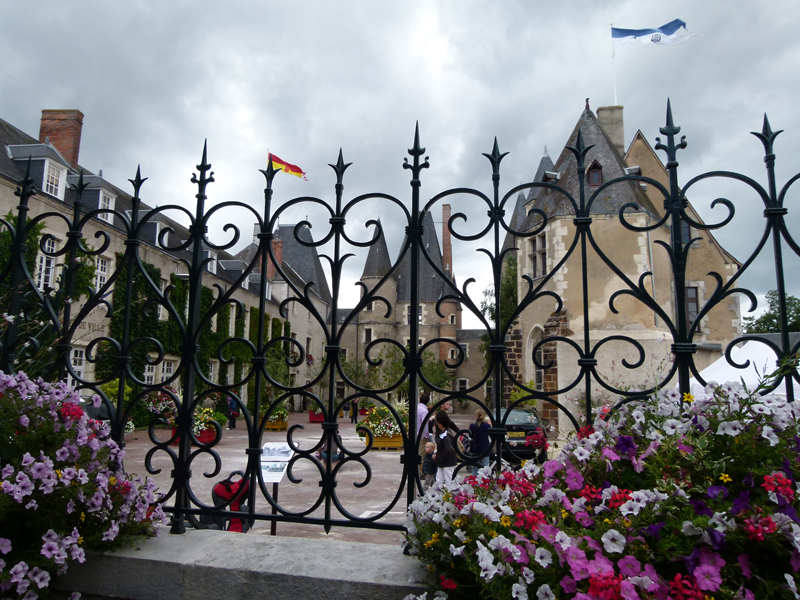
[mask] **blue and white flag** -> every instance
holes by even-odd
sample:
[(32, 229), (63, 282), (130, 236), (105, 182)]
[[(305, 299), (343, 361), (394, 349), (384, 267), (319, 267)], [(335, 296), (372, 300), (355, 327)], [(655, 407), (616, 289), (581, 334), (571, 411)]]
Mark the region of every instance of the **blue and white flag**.
[(612, 42), (614, 46), (621, 46), (636, 41), (646, 44), (656, 44), (660, 45), (681, 43), (689, 39), (692, 35), (687, 29), (685, 21), (677, 19), (656, 29), (624, 29), (612, 27)]

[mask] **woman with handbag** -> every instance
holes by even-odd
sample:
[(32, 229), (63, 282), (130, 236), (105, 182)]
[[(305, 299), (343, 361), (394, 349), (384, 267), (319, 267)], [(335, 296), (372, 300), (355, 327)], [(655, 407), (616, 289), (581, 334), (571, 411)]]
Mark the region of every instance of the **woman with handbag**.
[(227, 430), (236, 429), (236, 419), (238, 416), (238, 406), (235, 399), (230, 395), (227, 400), (229, 423)]

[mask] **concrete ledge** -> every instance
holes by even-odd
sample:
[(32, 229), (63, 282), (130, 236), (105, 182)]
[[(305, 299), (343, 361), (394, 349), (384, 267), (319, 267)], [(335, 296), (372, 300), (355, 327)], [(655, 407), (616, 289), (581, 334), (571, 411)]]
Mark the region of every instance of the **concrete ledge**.
[(368, 597), (372, 600), (400, 600), (410, 593), (422, 594), (427, 571), (418, 560), (403, 555), (400, 547), (333, 540), (315, 540), (242, 534), (205, 530), (189, 530), (183, 535), (171, 535), (163, 528), (160, 537), (141, 541), (133, 546), (113, 553), (90, 553), (85, 564), (70, 563), (68, 574), (54, 581), (54, 589), (108, 598), (123, 598), (127, 600), (202, 599), (250, 600), (261, 597), (277, 600), (300, 600), (307, 599), (341, 600)]

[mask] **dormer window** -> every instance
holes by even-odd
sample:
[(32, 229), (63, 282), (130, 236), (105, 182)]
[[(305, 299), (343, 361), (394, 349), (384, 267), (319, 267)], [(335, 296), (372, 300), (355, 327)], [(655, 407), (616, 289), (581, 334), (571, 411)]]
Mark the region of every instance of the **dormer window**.
[(602, 169), (598, 162), (594, 161), (590, 166), (587, 171), (587, 182), (590, 187), (598, 187), (603, 184), (603, 180)]
[[(115, 204), (115, 197), (102, 190), (101, 189), (98, 208), (101, 210), (108, 211), (113, 211)], [(104, 212), (98, 214), (98, 218), (107, 222), (113, 225), (114, 216), (112, 212)]]
[(216, 274), (217, 270), (217, 254), (212, 251), (205, 251), (205, 258), (208, 259), (206, 266), (207, 271), (211, 273)]
[(45, 165), (44, 192), (63, 200), (65, 188), (66, 169), (57, 164), (47, 160)]

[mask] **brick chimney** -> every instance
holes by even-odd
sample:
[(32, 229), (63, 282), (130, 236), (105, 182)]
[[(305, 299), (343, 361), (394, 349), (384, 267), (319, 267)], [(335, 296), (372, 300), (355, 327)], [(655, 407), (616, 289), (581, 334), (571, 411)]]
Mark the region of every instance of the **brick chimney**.
[(597, 108), (597, 122), (608, 137), (621, 156), (625, 156), (624, 140), (623, 106), (606, 106)]
[(73, 168), (78, 164), (82, 126), (84, 115), (80, 110), (42, 110), (39, 139), (42, 144), (48, 137), (50, 142)]
[(445, 203), (442, 207), (442, 253), (443, 269), (445, 273), (449, 273), (452, 279), (453, 276), (452, 269), (452, 251), (451, 234), (448, 227), (448, 222), (451, 217), (451, 206)]
[[(272, 251), (278, 264), (282, 264), (282, 249), (283, 243), (281, 239), (277, 238), (272, 238)], [(273, 280), (275, 276), (276, 268), (272, 260), (268, 256), (267, 271), (267, 277), (269, 280)]]

